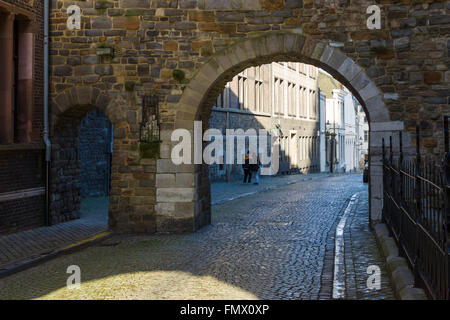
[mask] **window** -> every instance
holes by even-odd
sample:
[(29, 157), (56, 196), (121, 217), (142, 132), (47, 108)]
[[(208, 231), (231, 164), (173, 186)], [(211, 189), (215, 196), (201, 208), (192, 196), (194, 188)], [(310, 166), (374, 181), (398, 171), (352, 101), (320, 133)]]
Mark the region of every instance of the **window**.
[(244, 110), (249, 110), (248, 99), (248, 80), (247, 78), (243, 78), (243, 106)]
[(239, 105), (239, 109), (244, 110), (248, 110), (248, 82), (246, 77), (244, 76), (239, 76), (238, 79), (238, 93)]
[(310, 116), (311, 119), (316, 119), (316, 111), (315, 96), (315, 92), (314, 90), (310, 90), (309, 92), (309, 96)]
[(279, 113), (279, 108), (278, 104), (279, 98), (279, 79), (276, 78), (274, 84), (274, 113), (277, 114)]
[(239, 76), (238, 79), (238, 101), (239, 109), (243, 110), (243, 90), (244, 92), (243, 86), (244, 84), (243, 77)]
[(266, 112), (264, 102), (265, 101), (264, 96), (264, 84), (261, 80), (259, 83), (258, 91), (259, 89), (259, 111), (261, 112)]
[(368, 132), (366, 129), (364, 132), (364, 142), (368, 142)]
[(222, 92), (218, 97), (216, 101), (216, 107), (219, 108), (224, 108), (224, 95)]
[(255, 93), (254, 91), (255, 97), (255, 111), (259, 112), (263, 112), (264, 111), (263, 100), (263, 94), (264, 96), (263, 87), (263, 82), (261, 76), (262, 72), (262, 68), (258, 66), (258, 67), (255, 68)]
[(276, 114), (280, 115), (284, 114), (284, 81), (278, 79), (275, 84), (276, 89), (275, 112)]
[(288, 115), (290, 116), (294, 116), (295, 118), (295, 109), (296, 111), (295, 102), (296, 102), (295, 97), (295, 89), (294, 84), (290, 83), (288, 85)]
[(299, 72), (303, 74), (306, 74), (306, 65), (302, 63), (303, 64), (300, 64), (299, 68)]

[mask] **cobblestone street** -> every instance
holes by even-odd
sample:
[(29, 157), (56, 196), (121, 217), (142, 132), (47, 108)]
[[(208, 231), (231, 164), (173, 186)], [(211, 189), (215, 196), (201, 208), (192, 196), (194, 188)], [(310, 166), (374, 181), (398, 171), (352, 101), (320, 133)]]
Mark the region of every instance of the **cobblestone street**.
[[(143, 236), (116, 236), (82, 251), (55, 259), (39, 266), (0, 280), (0, 299), (230, 299), (328, 299), (332, 280), (329, 273), (332, 268), (334, 234), (337, 222), (352, 195), (359, 194), (359, 200), (348, 218), (345, 230), (346, 299), (392, 299), (393, 295), (380, 253), (376, 245), (375, 239), (368, 228), (367, 189), (360, 175), (341, 175), (332, 177), (325, 176), (284, 186), (263, 193), (255, 194), (214, 206), (211, 225), (194, 234)], [(382, 290), (370, 291), (366, 287), (368, 265), (376, 265), (381, 268)], [(81, 288), (70, 290), (66, 287), (67, 269), (71, 265), (78, 265), (81, 269)]]

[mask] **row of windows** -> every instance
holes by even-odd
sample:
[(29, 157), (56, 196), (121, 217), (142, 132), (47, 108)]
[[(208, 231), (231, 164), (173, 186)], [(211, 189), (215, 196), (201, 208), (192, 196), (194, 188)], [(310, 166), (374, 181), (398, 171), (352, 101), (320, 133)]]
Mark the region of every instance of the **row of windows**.
[(317, 115), (316, 106), (316, 91), (301, 86), (290, 82), (287, 83), (287, 100), (285, 105), (285, 81), (276, 77), (274, 85), (274, 112), (278, 115), (284, 115), (286, 106), (288, 116), (316, 119)]
[[(265, 85), (263, 81), (258, 79), (259, 77), (257, 72), (257, 80), (251, 81), (254, 85), (253, 89), (249, 87), (250, 80), (245, 76), (241, 75), (237, 77), (237, 96), (233, 96), (235, 95), (231, 89), (230, 84), (228, 84), (222, 93), (218, 97), (215, 106), (219, 108), (237, 108), (240, 110), (245, 110), (257, 112), (263, 112), (268, 113), (269, 109), (268, 104), (265, 98)], [(252, 100), (250, 98), (250, 94), (253, 94)], [(250, 103), (250, 99), (253, 103)]]
[[(319, 159), (320, 149), (320, 142), (319, 137), (314, 137), (310, 136), (300, 137), (295, 140), (295, 144), (293, 144), (295, 137), (284, 136), (280, 138), (280, 152), (279, 157), (280, 161), (287, 162), (291, 162), (291, 163), (300, 161), (309, 160), (313, 161)], [(296, 150), (290, 150), (293, 146)]]
[(294, 71), (297, 71), (302, 74), (308, 76), (313, 79), (316, 79), (317, 75), (317, 70), (314, 66), (306, 64), (293, 62), (286, 62), (288, 63), (279, 62), (280, 65), (285, 66)]

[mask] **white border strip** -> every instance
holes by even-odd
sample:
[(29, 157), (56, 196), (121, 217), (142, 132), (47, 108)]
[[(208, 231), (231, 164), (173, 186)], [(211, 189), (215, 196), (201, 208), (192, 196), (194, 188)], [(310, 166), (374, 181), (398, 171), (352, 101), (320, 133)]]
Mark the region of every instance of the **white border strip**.
[(345, 299), (345, 255), (344, 234), (344, 230), (346, 223), (346, 221), (353, 207), (358, 201), (358, 194), (354, 194), (351, 198), (350, 201), (343, 214), (336, 229), (335, 238), (335, 252), (334, 267), (333, 288), (332, 299)]

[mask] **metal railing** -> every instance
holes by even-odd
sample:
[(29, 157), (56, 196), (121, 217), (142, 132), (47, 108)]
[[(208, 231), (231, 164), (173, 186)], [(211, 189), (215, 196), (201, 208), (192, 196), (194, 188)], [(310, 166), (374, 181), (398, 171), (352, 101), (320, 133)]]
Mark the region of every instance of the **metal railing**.
[(422, 287), (431, 299), (438, 299), (449, 300), (449, 230), (450, 170), (448, 117), (444, 117), (445, 153), (441, 161), (431, 160), (424, 161), (420, 152), (420, 134), (419, 127), (416, 128), (416, 154), (413, 160), (405, 160), (401, 133), (399, 133), (399, 152), (394, 159), (392, 137), (391, 135), (387, 152), (383, 138), (383, 186), (384, 190), (382, 215), (391, 235), (398, 244), (400, 256), (405, 257), (413, 271), (415, 278), (415, 286)]

